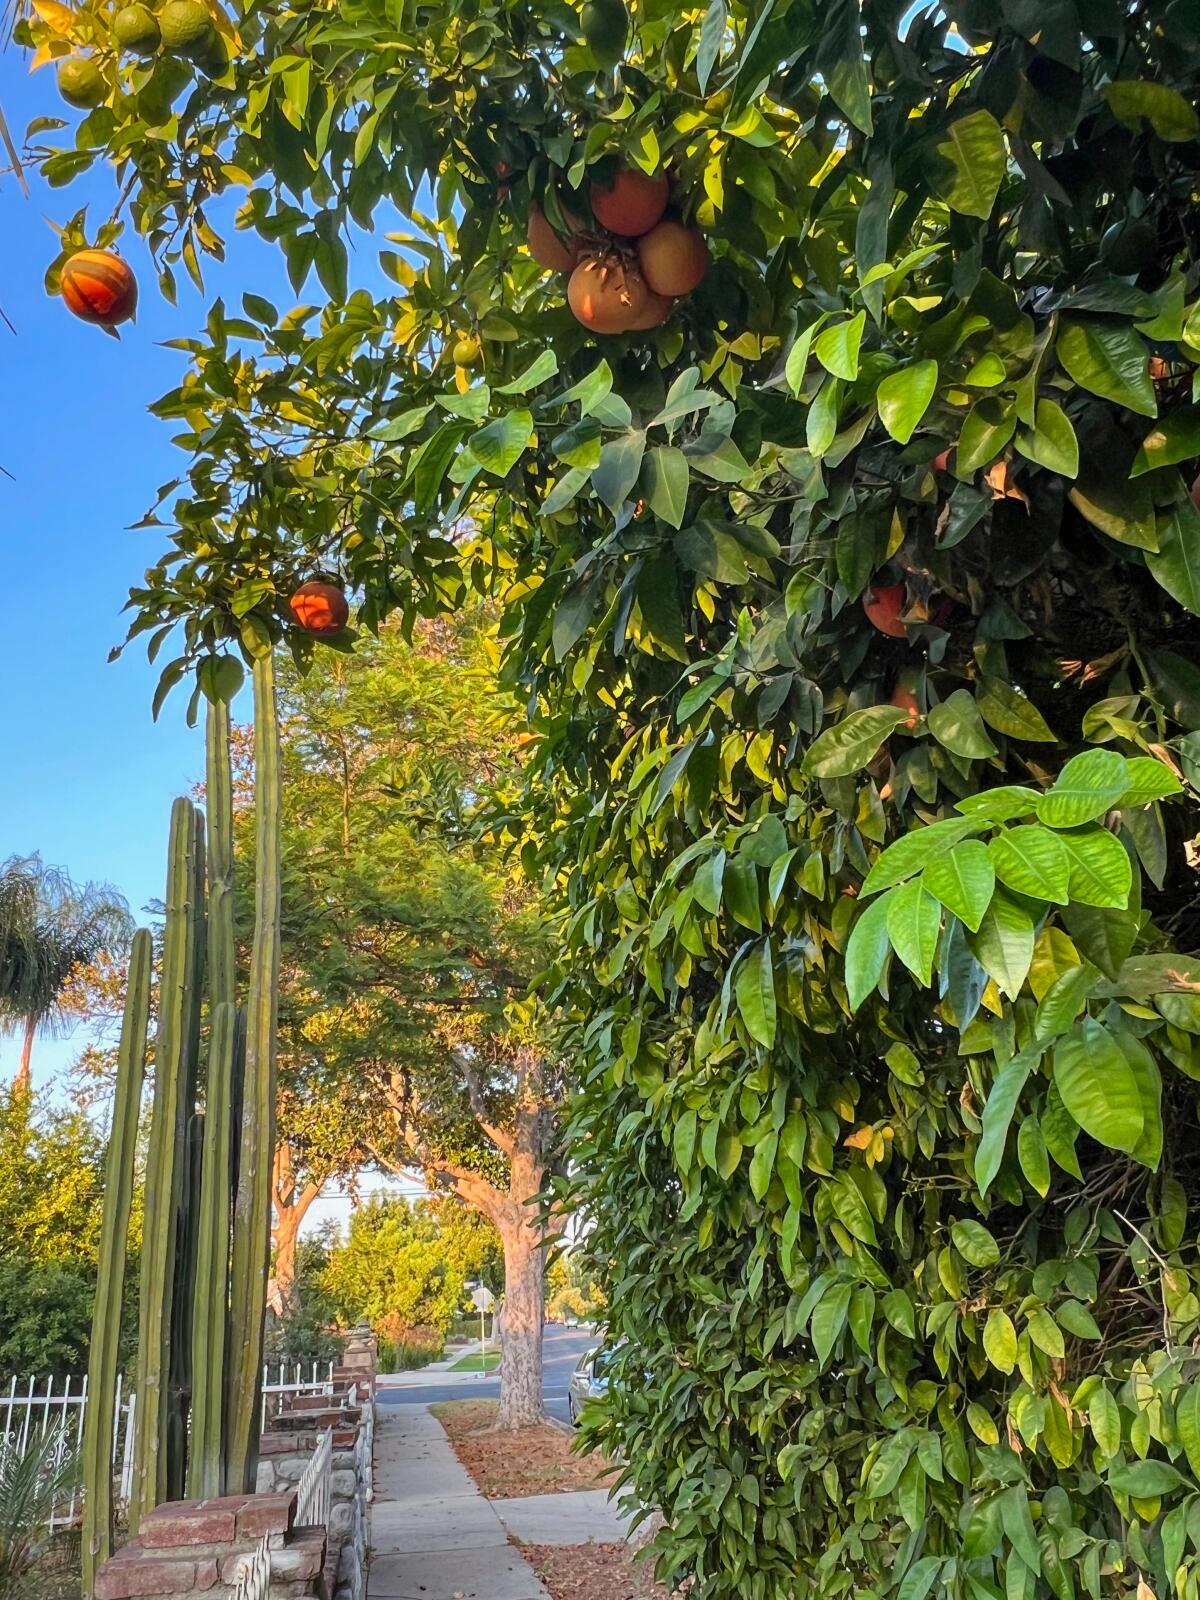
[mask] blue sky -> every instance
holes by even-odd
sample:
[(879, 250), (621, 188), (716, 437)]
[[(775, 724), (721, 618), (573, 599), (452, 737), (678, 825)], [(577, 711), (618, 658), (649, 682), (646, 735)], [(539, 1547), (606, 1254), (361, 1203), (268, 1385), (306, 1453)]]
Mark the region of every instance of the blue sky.
[[(41, 287), (45, 267), (58, 251), (47, 217), (62, 223), (86, 200), (93, 224), (107, 216), (115, 196), (111, 173), (102, 169), (64, 190), (48, 190), (32, 173), (28, 200), (11, 177), (0, 178), (0, 305), (17, 330), (15, 337), (0, 323), (0, 463), (16, 481), (0, 476), (0, 568), (6, 577), (0, 652), (5, 760), (0, 767), (0, 856), (37, 851), (79, 879), (107, 879), (125, 894), (135, 912), (162, 894), (169, 804), (203, 773), (202, 741), (183, 721), (187, 692), (175, 692), (155, 725), (149, 709), (156, 676), (137, 642), (118, 663), (107, 665), (107, 653), (125, 634), (125, 595), (162, 549), (163, 530), (127, 531), (152, 502), (157, 486), (178, 474), (186, 459), (171, 443), (171, 429), (148, 414), (147, 405), (179, 380), (185, 358), (158, 342), (194, 333), (203, 322), (205, 302), (182, 275), (180, 303), (173, 309), (160, 300), (146, 247), (128, 229), (120, 243), (142, 284), (137, 321), (116, 340), (76, 319)], [(229, 260), (206, 274), (208, 292), (235, 304), (246, 287), (294, 304), (276, 251), (227, 228)], [(35, 116), (64, 113), (49, 69), (27, 76), (22, 52), (11, 47), (0, 55), (0, 101), (15, 135)], [(46, 1040), (35, 1051), (35, 1080), (70, 1059), (79, 1042)], [(0, 1038), (0, 1082), (15, 1070), (17, 1043)]]

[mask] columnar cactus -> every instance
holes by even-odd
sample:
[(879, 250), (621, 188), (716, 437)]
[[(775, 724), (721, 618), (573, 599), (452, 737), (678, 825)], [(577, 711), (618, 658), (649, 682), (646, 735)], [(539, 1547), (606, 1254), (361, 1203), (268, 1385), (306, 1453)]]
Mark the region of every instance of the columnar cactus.
[(267, 651), (254, 661), (256, 853), (255, 923), (247, 1009), (245, 1085), (233, 1234), (229, 1358), (226, 1375), (227, 1491), (249, 1491), (255, 1487), (260, 1419), (260, 1394), (271, 1213), (270, 1183), (274, 1140), (276, 1041), (280, 947), (280, 754), (273, 657)]
[(156, 1042), (154, 1106), (147, 1161), (139, 1316), (134, 1486), (130, 1509), (130, 1530), (179, 1483), (185, 1436), (180, 1415), (186, 1397), (172, 1391), (172, 1378), (182, 1378), (178, 1341), (171, 1341), (177, 1298), (177, 1270), (185, 1194), (188, 1128), (195, 1104), (199, 1026), (199, 976), (203, 944), (203, 818), (189, 799), (173, 802), (159, 1014)]
[(90, 1345), (88, 1379), (90, 1403), (87, 1408), (83, 1444), (84, 1509), (82, 1539), (84, 1593), (91, 1594), (93, 1574), (111, 1552), (113, 1499), (112, 1465), (122, 1306), (139, 1119), (150, 1008), (153, 944), (149, 929), (138, 929), (132, 943), (125, 1005), (118, 1051), (116, 1089), (106, 1164), (99, 1266)]
[(187, 1492), (197, 1498), (220, 1496), (225, 1490), (224, 1435), (224, 1373), (227, 1344), (231, 1203), (234, 1190), (233, 1141), (235, 1106), (235, 1071), (237, 1034), (233, 883), (234, 869), (232, 794), (228, 707), (222, 702), (210, 703), (207, 714), (208, 950), (209, 1025), (202, 1171), (199, 1201), (192, 1327), (192, 1415)]

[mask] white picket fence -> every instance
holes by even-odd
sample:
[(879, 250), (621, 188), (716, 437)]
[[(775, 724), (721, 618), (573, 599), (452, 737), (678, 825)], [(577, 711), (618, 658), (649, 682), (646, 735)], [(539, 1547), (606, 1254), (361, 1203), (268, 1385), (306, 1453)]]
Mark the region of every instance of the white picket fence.
[[(26, 1380), (12, 1378), (6, 1390), (0, 1386), (0, 1448), (15, 1449), (22, 1455), (53, 1434), (58, 1457), (78, 1452), (82, 1442), (88, 1398), (87, 1378), (68, 1376), (63, 1379), (30, 1377)], [(333, 1362), (271, 1364), (263, 1368), (262, 1420), (265, 1425), (282, 1395), (332, 1394)], [(118, 1380), (112, 1469), (117, 1503), (127, 1505), (132, 1492), (133, 1450), (136, 1396)], [(81, 1516), (81, 1492), (76, 1488), (68, 1504), (53, 1513), (51, 1528), (74, 1526)]]
[(268, 1600), (271, 1582), (271, 1561), (268, 1535), (264, 1537), (243, 1569), (234, 1589), (234, 1600)]

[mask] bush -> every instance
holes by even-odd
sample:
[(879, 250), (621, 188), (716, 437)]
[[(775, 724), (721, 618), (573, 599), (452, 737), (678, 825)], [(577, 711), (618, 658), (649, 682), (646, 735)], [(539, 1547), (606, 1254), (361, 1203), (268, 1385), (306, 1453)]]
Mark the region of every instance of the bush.
[(385, 1333), (379, 1333), (379, 1371), (390, 1373), (418, 1370), (442, 1358), (444, 1346), (441, 1336), (433, 1327), (421, 1327), (401, 1331), (390, 1337)]
[(95, 1288), (95, 1270), (78, 1262), (37, 1262), (19, 1258), (0, 1260), (0, 1375), (10, 1376), (78, 1374), (86, 1368)]

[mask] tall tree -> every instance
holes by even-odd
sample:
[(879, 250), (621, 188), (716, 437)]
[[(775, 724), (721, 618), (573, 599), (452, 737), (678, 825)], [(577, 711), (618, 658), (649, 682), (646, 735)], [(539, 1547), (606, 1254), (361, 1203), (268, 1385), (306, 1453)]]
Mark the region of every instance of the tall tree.
[(495, 653), (485, 613), (470, 613), (456, 626), (426, 625), (410, 644), (393, 628), (351, 657), (329, 656), (308, 673), (285, 676), (281, 689), (284, 726), (284, 976), (280, 1029), (281, 1141), (275, 1161), (276, 1279), (286, 1287), (294, 1281), (295, 1243), (303, 1217), (330, 1176), (348, 1176), (368, 1161), (396, 1172), (420, 1170), (430, 1184), (455, 1194), (494, 1223), (503, 1244), (506, 1266), (501, 1426), (520, 1426), (542, 1416), (541, 1351), (546, 1237), (535, 1206), (547, 1169), (559, 1073), (529, 1012), (519, 1005), (545, 948), (536, 903), (509, 864), (475, 850), (473, 820), (482, 797), (509, 782), (517, 770), (507, 702), (495, 683)]
[(61, 1019), (68, 986), (80, 970), (104, 955), (122, 951), (130, 936), (131, 924), (126, 902), (111, 886), (100, 884), (76, 885), (62, 869), (49, 866), (37, 858), (11, 858), (0, 866), (0, 1028), (21, 1031), (23, 1038), (16, 1084), (26, 1092), (31, 1086), (31, 1061), (34, 1039), (39, 1031), (54, 1031)]

